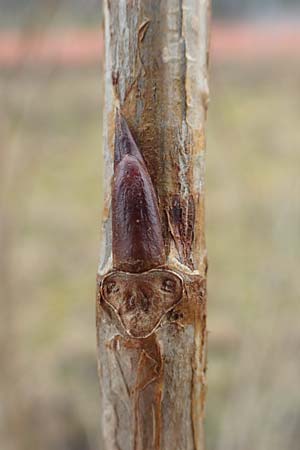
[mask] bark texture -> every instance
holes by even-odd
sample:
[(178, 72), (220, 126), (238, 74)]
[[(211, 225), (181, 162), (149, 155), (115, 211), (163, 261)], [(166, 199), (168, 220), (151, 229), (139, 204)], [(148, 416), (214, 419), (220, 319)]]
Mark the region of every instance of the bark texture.
[[(207, 266), (204, 227), (205, 120), (208, 101), (208, 73), (209, 0), (105, 0), (105, 42), (106, 48), (104, 128), (105, 196), (101, 258), (98, 273), (97, 322), (99, 372), (101, 388), (102, 430), (106, 450), (204, 450), (204, 432), (203, 428), (206, 382), (206, 274)], [(166, 313), (153, 332), (142, 338), (135, 338), (129, 335), (113, 310), (103, 299), (101, 285), (113, 267), (112, 250), (111, 190), (114, 168), (115, 115), (119, 108), (145, 161), (157, 196), (166, 258), (165, 271), (176, 273), (182, 282), (182, 297), (171, 310)], [(122, 286), (126, 281), (126, 273), (122, 272)]]

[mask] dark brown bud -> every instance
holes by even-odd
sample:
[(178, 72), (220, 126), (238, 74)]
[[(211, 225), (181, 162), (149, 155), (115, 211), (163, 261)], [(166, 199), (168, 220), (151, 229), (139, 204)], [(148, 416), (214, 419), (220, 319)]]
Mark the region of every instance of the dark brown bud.
[(142, 156), (135, 143), (124, 118), (118, 113), (116, 117), (115, 140), (115, 169), (112, 190), (112, 243), (114, 268), (124, 271), (138, 273), (163, 265), (165, 261), (164, 245), (161, 225), (156, 196), (151, 179)]

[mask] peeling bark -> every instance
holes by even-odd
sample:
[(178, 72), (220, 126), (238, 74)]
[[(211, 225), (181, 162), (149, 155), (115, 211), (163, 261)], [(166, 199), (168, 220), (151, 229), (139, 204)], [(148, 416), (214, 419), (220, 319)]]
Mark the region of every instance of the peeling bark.
[[(208, 101), (208, 48), (209, 0), (105, 0), (105, 41), (106, 49), (104, 122), (105, 198), (101, 257), (98, 271), (97, 324), (99, 371), (101, 390), (102, 429), (107, 450), (204, 450), (204, 432), (203, 428), (206, 382), (206, 273), (207, 267), (204, 226), (205, 119)], [(141, 162), (141, 173), (148, 172), (157, 200), (164, 248), (160, 254), (160, 266), (154, 270), (147, 266), (138, 275), (122, 271), (125, 267), (115, 267), (113, 256), (119, 253), (113, 250), (112, 219), (112, 188), (114, 177), (114, 156), (117, 109), (125, 118), (141, 158), (135, 150), (133, 160)], [(123, 314), (122, 302), (129, 292), (134, 294), (138, 306), (143, 302), (138, 292), (144, 292), (145, 282), (157, 301), (146, 307), (136, 323)], [(172, 298), (159, 294), (165, 274), (171, 274)], [(118, 292), (112, 294), (111, 287), (118, 283)], [(122, 149), (118, 148), (115, 153), (119, 162)], [(163, 299), (168, 299), (165, 307), (160, 306)]]

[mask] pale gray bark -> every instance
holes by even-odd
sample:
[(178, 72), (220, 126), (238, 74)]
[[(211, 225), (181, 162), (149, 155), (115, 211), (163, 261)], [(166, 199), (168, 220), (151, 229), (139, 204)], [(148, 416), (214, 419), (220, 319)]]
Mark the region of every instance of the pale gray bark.
[(203, 428), (206, 384), (206, 255), (204, 221), (205, 121), (208, 99), (209, 0), (106, 0), (105, 5), (105, 94), (104, 121), (105, 199), (101, 256), (98, 274), (100, 283), (103, 276), (112, 268), (111, 227), (111, 181), (113, 174), (114, 118), (117, 106), (127, 121), (146, 163), (158, 196), (169, 268), (179, 273), (184, 282), (185, 292), (181, 302), (151, 337), (144, 341), (130, 338), (124, 334), (111, 311), (101, 305), (100, 293), (97, 302), (97, 318), (99, 373), (101, 388), (102, 429), (107, 450), (204, 450), (204, 432)]

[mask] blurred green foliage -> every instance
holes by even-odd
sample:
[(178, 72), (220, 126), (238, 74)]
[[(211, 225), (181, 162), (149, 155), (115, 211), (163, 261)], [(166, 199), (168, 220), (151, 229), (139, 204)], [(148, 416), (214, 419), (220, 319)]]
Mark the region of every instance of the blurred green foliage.
[[(0, 80), (1, 122), (1, 229), (2, 333), (0, 387), (3, 397), (0, 413), (0, 447), (4, 450), (95, 450), (101, 448), (99, 429), (100, 413), (96, 367), (95, 308), (95, 278), (98, 256), (102, 199), (101, 119), (102, 99), (101, 71), (96, 67), (88, 69), (30, 68), (23, 67), (16, 71), (1, 71)], [(208, 119), (207, 185), (207, 237), (209, 256), (209, 332), (207, 427), (208, 450), (298, 450), (300, 437), (299, 351), (300, 347), (300, 289), (298, 281), (300, 239), (300, 153), (299, 122), (300, 116), (299, 65), (290, 64), (263, 64), (259, 66), (213, 65), (211, 80), (211, 102)]]

